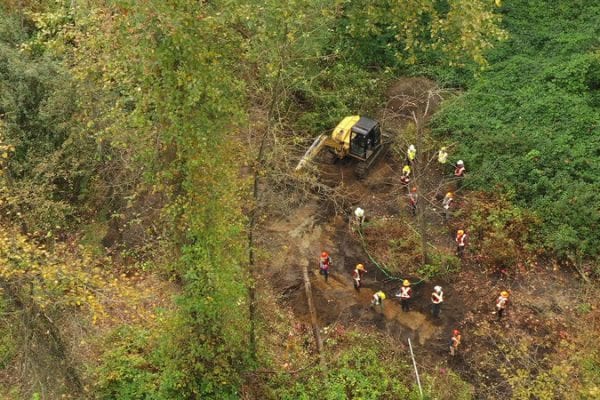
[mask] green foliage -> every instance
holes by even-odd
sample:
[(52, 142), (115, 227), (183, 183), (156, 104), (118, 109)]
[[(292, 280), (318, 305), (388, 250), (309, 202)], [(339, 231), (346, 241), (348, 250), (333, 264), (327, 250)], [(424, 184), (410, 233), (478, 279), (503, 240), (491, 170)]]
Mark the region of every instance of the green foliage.
[(384, 398), (392, 399), (411, 398), (418, 398), (415, 392), (410, 389), (402, 378), (410, 374), (409, 366), (398, 359), (393, 359), (370, 348), (347, 350), (323, 369), (317, 367), (304, 373), (302, 379), (292, 379), (288, 376), (281, 376), (277, 383), (276, 398), (283, 399), (314, 399), (339, 400), (351, 398), (356, 399), (372, 400)]
[(467, 160), (468, 186), (510, 193), (515, 204), (535, 211), (543, 221), (539, 231), (545, 246), (561, 256), (574, 259), (576, 255), (597, 256), (600, 245), (600, 236), (597, 227), (600, 216), (597, 211), (600, 205), (600, 164), (596, 163), (600, 132), (600, 109), (597, 102), (599, 54), (597, 48), (598, 27), (600, 23), (600, 8), (594, 3), (561, 1), (548, 8), (543, 1), (515, 1), (503, 8), (510, 40), (488, 54), (493, 66), (470, 84), (470, 91), (447, 104), (435, 121), (435, 129), (441, 135), (454, 135), (460, 139), (460, 147), (455, 157)]
[(419, 0), (403, 1), (382, 1), (375, 3), (367, 1), (344, 1), (339, 21), (335, 29), (336, 37), (332, 44), (334, 54), (368, 68), (392, 67), (426, 61), (448, 65), (472, 63), (482, 66), (487, 64), (483, 54), (496, 41), (505, 37), (505, 33), (498, 27), (499, 16), (494, 13), (494, 6), (492, 2), (463, 0), (445, 1)]
[(126, 326), (119, 328), (106, 338), (106, 351), (101, 357), (99, 367), (95, 372), (95, 399), (120, 399), (127, 400), (156, 398), (152, 395), (156, 389), (156, 367), (152, 365), (151, 351), (154, 345), (152, 338), (147, 331)]
[(446, 254), (439, 252), (434, 252), (429, 255), (429, 264), (421, 265), (417, 271), (418, 275), (421, 279), (428, 280), (444, 277), (451, 277), (461, 271), (461, 264), (460, 259), (453, 255)]

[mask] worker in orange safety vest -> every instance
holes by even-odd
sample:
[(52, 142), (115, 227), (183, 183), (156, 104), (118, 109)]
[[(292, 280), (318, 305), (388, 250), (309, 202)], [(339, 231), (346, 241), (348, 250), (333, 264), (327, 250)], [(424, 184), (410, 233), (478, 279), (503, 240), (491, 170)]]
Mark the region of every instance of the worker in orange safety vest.
[(435, 318), (438, 318), (441, 310), (441, 305), (443, 302), (443, 294), (442, 287), (440, 286), (435, 286), (433, 292), (431, 296), (432, 306), (432, 313)]
[(416, 216), (418, 197), (417, 188), (415, 187), (414, 186), (408, 196), (410, 209), (413, 216)]
[(407, 158), (409, 163), (412, 164), (416, 156), (416, 150), (415, 146), (411, 144), (408, 149), (407, 152)]
[(396, 297), (399, 297), (402, 309), (405, 313), (409, 311), (409, 302), (412, 296), (412, 290), (411, 286), (410, 281), (404, 279), (403, 284), (403, 285), (400, 289), (399, 293), (396, 294)]
[(329, 269), (331, 265), (331, 258), (328, 253), (324, 251), (321, 255), (319, 262), (320, 272), (321, 275), (324, 275), (326, 283), (328, 281)]
[(463, 160), (459, 160), (456, 165), (454, 175), (456, 177), (464, 177), (464, 176), (466, 172)]
[(509, 293), (506, 291), (502, 291), (496, 301), (496, 311), (498, 319), (501, 319), (504, 313), (504, 312), (508, 305), (509, 301)]
[(457, 231), (456, 239), (455, 240), (457, 244), (457, 256), (463, 259), (465, 247), (467, 243), (467, 233), (462, 229)]
[(359, 290), (361, 286), (361, 282), (363, 274), (367, 272), (365, 269), (363, 264), (357, 264), (354, 270), (353, 271), (352, 275), (354, 286), (354, 287), (357, 291)]
[(461, 342), (461, 335), (459, 330), (455, 329), (450, 340), (450, 354), (451, 356), (455, 356), (457, 350)]

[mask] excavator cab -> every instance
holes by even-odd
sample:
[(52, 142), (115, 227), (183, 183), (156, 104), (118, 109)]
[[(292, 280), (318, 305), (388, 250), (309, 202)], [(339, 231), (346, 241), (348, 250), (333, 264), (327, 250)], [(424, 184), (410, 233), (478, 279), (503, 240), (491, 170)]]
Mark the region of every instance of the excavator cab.
[(356, 124), (352, 126), (350, 138), (350, 147), (349, 151), (350, 155), (363, 161), (367, 160), (376, 149), (378, 148), (381, 143), (381, 132), (379, 123), (371, 119), (365, 117), (361, 117)]

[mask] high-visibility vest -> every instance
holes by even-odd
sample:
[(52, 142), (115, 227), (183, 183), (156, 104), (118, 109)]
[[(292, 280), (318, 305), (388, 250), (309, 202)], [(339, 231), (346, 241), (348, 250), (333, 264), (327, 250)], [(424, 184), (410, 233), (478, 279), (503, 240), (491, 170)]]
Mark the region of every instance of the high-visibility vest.
[(463, 166), (459, 166), (461, 167), (456, 167), (455, 172), (455, 176), (463, 176), (463, 175), (465, 171), (465, 167)]
[(412, 161), (415, 159), (416, 154), (416, 150), (408, 150), (408, 158), (411, 162)]
[(409, 287), (401, 287), (400, 290), (400, 298), (406, 299), (410, 299), (412, 294), (412, 289)]
[(443, 200), (443, 204), (444, 208), (448, 208), (453, 200), (454, 199), (450, 196), (445, 196)]
[(508, 300), (508, 298), (501, 296), (497, 299), (496, 306), (499, 309), (503, 309), (506, 307)]
[(416, 193), (412, 193), (412, 191), (409, 195), (409, 201), (411, 205), (416, 205), (416, 204), (418, 200), (418, 194)]
[(363, 272), (357, 269), (354, 269), (353, 274), (353, 278), (354, 280), (359, 281), (361, 280), (362, 273)]
[(467, 235), (466, 233), (464, 234), (459, 236), (457, 234), (456, 241), (458, 245), (459, 246), (464, 247), (465, 245), (465, 240)]
[(440, 291), (439, 293), (437, 292), (433, 292), (431, 298), (431, 299), (434, 304), (438, 304), (442, 302), (443, 302), (443, 292)]
[(438, 162), (445, 164), (447, 161), (448, 153), (444, 151), (440, 150), (438, 154)]
[(328, 269), (329, 267), (331, 262), (331, 258), (329, 257), (325, 258), (321, 258), (320, 261), (320, 268), (324, 270)]
[(373, 296), (377, 296), (379, 299), (384, 300), (386, 297), (385, 293), (383, 291), (379, 291)]
[(456, 335), (458, 336), (453, 336), (451, 340), (452, 341), (452, 345), (455, 349), (456, 348), (460, 345), (461, 341), (461, 335)]

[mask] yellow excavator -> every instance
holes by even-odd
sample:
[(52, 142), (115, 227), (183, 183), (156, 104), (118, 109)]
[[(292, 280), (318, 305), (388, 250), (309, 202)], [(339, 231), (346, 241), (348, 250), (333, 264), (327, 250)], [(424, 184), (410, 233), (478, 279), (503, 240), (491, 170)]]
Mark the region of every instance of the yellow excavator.
[(341, 121), (332, 132), (331, 135), (324, 134), (316, 138), (297, 165), (295, 170), (300, 171), (324, 148), (328, 148), (339, 160), (347, 157), (351, 157), (359, 160), (354, 173), (360, 178), (366, 176), (367, 172), (385, 152), (389, 146), (389, 141), (387, 135), (382, 134), (380, 124), (370, 118), (358, 116), (348, 116)]

